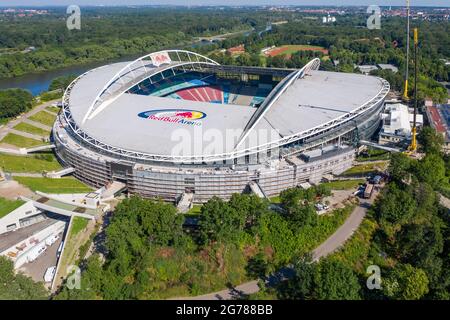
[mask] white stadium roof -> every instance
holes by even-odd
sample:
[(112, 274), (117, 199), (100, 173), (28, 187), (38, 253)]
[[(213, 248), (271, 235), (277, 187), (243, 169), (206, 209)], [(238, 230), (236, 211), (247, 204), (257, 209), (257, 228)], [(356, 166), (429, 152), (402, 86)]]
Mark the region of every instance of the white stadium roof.
[[(201, 121), (201, 130), (205, 132), (211, 129), (225, 136), (227, 129), (238, 130), (245, 132), (239, 137), (243, 140), (240, 144), (237, 139), (231, 144), (227, 143), (220, 155), (234, 153), (255, 148), (262, 142), (253, 142), (248, 134), (262, 130), (275, 130), (279, 133), (271, 138), (270, 144), (282, 145), (298, 138), (340, 123), (363, 112), (385, 97), (389, 89), (387, 82), (381, 78), (356, 74), (319, 71), (317, 61), (313, 60), (310, 69), (297, 72), (280, 83), (274, 90), (280, 92), (279, 97), (273, 91), (259, 109), (247, 106), (191, 101), (125, 93), (135, 83), (129, 78), (120, 85), (117, 75), (122, 73), (134, 63), (139, 62), (138, 66), (133, 67), (134, 73), (139, 73), (139, 83), (144, 77), (140, 74), (154, 74), (160, 70), (181, 65), (173, 62), (168, 66), (156, 67), (146, 61), (139, 59), (132, 63), (116, 63), (92, 70), (76, 80), (65, 95), (65, 115), (74, 130), (82, 133), (83, 139), (88, 136), (90, 140), (125, 151), (170, 158), (179, 141), (172, 136), (177, 129), (183, 129), (186, 135), (191, 135), (193, 145), (205, 144), (201, 136), (194, 134), (200, 126), (190, 126), (172, 122), (152, 121), (138, 116), (139, 113), (154, 110), (200, 111), (206, 115)], [(194, 147), (191, 152), (182, 156), (217, 156), (217, 151), (202, 150), (200, 155)], [(101, 97), (103, 93), (115, 85), (118, 87), (107, 94), (107, 99)], [(197, 60), (203, 57), (191, 53)], [(99, 108), (93, 113), (92, 105)], [(115, 82), (110, 81), (116, 76)]]

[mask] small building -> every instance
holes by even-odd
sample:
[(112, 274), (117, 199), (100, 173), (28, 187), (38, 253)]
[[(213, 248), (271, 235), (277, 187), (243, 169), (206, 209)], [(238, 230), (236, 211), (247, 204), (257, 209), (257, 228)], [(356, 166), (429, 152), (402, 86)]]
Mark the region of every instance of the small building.
[(370, 74), (370, 72), (377, 70), (378, 70), (378, 67), (375, 65), (357, 65), (356, 68), (362, 73), (366, 75)]
[(378, 64), (378, 67), (383, 70), (390, 70), (394, 73), (397, 73), (398, 72), (398, 68), (395, 66), (391, 64)]
[(440, 104), (436, 105), (430, 104), (432, 105), (426, 103), (426, 112), (428, 120), (431, 126), (439, 133), (443, 135), (444, 139), (444, 152), (450, 153), (450, 104)]
[(32, 201), (25, 203), (0, 219), (0, 235), (7, 232), (14, 231), (41, 221), (45, 220), (45, 217), (42, 211), (33, 206)]
[[(387, 104), (384, 111), (381, 116), (383, 121), (382, 128), (379, 135), (379, 144), (384, 145), (393, 145), (411, 140), (411, 136), (414, 118), (413, 109), (409, 109), (406, 105), (399, 103)], [(416, 118), (416, 125), (418, 129), (423, 126), (423, 115), (417, 113)]]
[(232, 47), (228, 49), (227, 50), (228, 53), (233, 55), (234, 54), (240, 54), (245, 53), (245, 48), (243, 44), (240, 45), (235, 47)]

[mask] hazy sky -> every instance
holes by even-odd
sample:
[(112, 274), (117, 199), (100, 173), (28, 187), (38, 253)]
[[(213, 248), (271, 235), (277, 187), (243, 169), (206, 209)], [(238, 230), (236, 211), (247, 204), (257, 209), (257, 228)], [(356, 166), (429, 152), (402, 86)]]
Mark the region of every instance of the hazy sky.
[[(63, 5), (76, 4), (81, 6), (86, 5), (129, 5), (136, 4), (157, 5), (161, 4), (180, 5), (222, 5), (226, 4), (231, 5), (265, 5), (269, 4), (308, 5), (368, 5), (375, 4), (384, 6), (393, 5), (404, 5), (407, 0), (128, 0), (130, 1), (122, 0), (0, 0), (0, 6), (10, 6)], [(411, 0), (411, 5), (444, 6), (449, 6), (449, 0)]]

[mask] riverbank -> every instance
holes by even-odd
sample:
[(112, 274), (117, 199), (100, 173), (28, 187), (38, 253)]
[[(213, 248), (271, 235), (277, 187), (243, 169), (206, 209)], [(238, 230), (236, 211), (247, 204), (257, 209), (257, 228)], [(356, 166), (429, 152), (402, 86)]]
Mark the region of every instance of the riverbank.
[[(28, 90), (35, 96), (47, 91), (53, 79), (64, 76), (73, 75), (78, 76), (90, 70), (104, 65), (110, 63), (115, 63), (134, 60), (149, 52), (147, 51), (134, 53), (111, 59), (86, 61), (83, 63), (72, 64), (61, 68), (52, 68), (40, 72), (30, 73), (16, 77), (12, 77), (0, 78), (0, 90), (15, 88), (20, 88)], [(232, 37), (240, 35), (248, 36), (249, 35), (256, 31), (256, 29), (248, 29), (237, 32), (226, 33), (208, 37), (200, 37), (192, 38), (191, 41), (183, 42), (173, 46), (156, 49), (154, 51), (169, 49), (183, 49), (190, 48), (194, 49), (203, 46), (212, 44), (208, 41), (201, 41), (201, 39), (211, 38), (212, 39), (219, 39)]]

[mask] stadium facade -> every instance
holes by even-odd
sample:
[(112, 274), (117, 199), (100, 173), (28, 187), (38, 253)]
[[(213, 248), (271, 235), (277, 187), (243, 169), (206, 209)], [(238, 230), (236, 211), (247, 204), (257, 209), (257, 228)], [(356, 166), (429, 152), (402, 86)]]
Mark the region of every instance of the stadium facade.
[(277, 195), (283, 190), (306, 182), (317, 183), (327, 174), (339, 174), (352, 166), (357, 139), (369, 139), (380, 126), (380, 116), (389, 87), (388, 82), (378, 77), (353, 74), (319, 71), (320, 59), (315, 59), (299, 70), (252, 67), (223, 66), (204, 56), (183, 50), (169, 50), (150, 54), (130, 62), (116, 63), (91, 70), (74, 80), (65, 92), (62, 111), (55, 122), (53, 133), (58, 158), (66, 165), (74, 168), (76, 177), (93, 187), (102, 187), (116, 180), (125, 183), (129, 192), (150, 198), (159, 197), (169, 201), (177, 201), (184, 194), (192, 194), (195, 202), (204, 202), (214, 196), (227, 199), (234, 193), (252, 190), (268, 197)]

